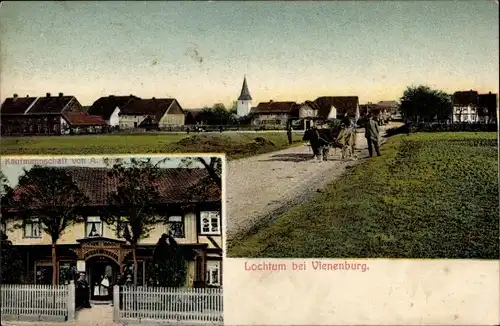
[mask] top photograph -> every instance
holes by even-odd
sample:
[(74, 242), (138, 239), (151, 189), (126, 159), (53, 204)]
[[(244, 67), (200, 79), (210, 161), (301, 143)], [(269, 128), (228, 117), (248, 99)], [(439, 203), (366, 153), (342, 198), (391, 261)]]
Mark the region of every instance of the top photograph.
[(499, 69), (499, 24), (498, 1), (336, 1), (292, 2), (279, 1), (115, 2), (51, 1), (41, 2), (2, 2), (0, 6), (1, 47), (0, 92), (0, 155), (84, 155), (216, 153), (226, 154), (226, 257), (264, 258), (319, 258), (499, 259), (498, 117)]

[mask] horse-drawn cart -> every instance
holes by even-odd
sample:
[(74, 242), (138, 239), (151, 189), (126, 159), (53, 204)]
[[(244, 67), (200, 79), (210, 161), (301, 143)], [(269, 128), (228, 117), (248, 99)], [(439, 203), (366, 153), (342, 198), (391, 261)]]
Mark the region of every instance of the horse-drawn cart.
[(354, 152), (356, 136), (356, 129), (352, 127), (330, 127), (328, 128), (311, 128), (304, 133), (303, 141), (308, 142), (308, 144), (311, 148), (313, 152), (313, 158), (317, 158), (319, 160), (327, 161), (328, 159), (330, 149), (341, 149), (342, 159), (346, 159), (348, 157), (355, 158)]

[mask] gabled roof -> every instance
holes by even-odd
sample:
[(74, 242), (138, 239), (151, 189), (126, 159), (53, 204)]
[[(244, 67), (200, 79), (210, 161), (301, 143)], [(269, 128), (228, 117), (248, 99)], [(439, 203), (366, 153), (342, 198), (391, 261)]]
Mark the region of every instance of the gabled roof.
[(0, 114), (4, 115), (5, 114), (19, 115), (23, 115), (30, 106), (36, 101), (37, 97), (25, 97), (23, 98), (15, 96), (14, 97), (10, 97), (5, 100), (2, 104), (0, 110)]
[(86, 112), (64, 112), (63, 115), (64, 119), (68, 122), (69, 125), (74, 126), (102, 126), (107, 125), (105, 121), (101, 116), (95, 115), (90, 115)]
[(296, 102), (277, 102), (271, 101), (269, 102), (263, 102), (259, 103), (255, 109), (254, 113), (259, 114), (281, 114), (290, 113), (296, 104)]
[(34, 104), (26, 114), (30, 115), (33, 114), (62, 114), (67, 105), (76, 97), (72, 96), (66, 96), (62, 95), (58, 96), (50, 96), (49, 94), (45, 97), (39, 97)]
[(150, 99), (140, 99), (138, 98), (131, 101), (121, 109), (120, 115), (146, 115), (151, 116), (155, 118), (157, 123), (161, 119), (167, 111), (172, 104), (176, 99), (171, 98), (159, 99), (154, 98)]
[(87, 112), (92, 115), (97, 115), (102, 116), (105, 120), (109, 120), (117, 106), (120, 109), (129, 103), (134, 99), (138, 99), (140, 98), (133, 95), (125, 96), (118, 96), (110, 95), (112, 96), (98, 98), (98, 100), (94, 102)]
[(386, 108), (390, 108), (398, 106), (398, 102), (393, 100), (389, 100), (391, 101), (380, 101), (376, 104), (377, 106)]
[(245, 76), (244, 79), (241, 92), (239, 98), (237, 99), (241, 101), (246, 100), (252, 100), (252, 98), (248, 89), (246, 78)]
[(461, 105), (465, 106), (472, 105), (477, 105), (478, 97), (478, 92), (476, 91), (471, 90), (469, 91), (459, 91), (454, 93), (452, 97), (453, 105)]
[(358, 96), (325, 96), (321, 97), (318, 97), (314, 102), (319, 109), (318, 116), (321, 117), (328, 117), (332, 106), (336, 108), (338, 116), (346, 114), (351, 115), (355, 115), (358, 107), (359, 101)]
[[(109, 195), (116, 191), (120, 181), (115, 177), (109, 176), (110, 168), (74, 167), (58, 167), (69, 175), (80, 190), (88, 199), (88, 206), (103, 206), (108, 204)], [(208, 174), (205, 169), (195, 168), (190, 169), (186, 168), (170, 168), (166, 169), (161, 169), (160, 174), (155, 181), (154, 185), (161, 199), (161, 203), (180, 203), (185, 202), (190, 190), (204, 179)], [(215, 184), (207, 188), (203, 201), (206, 202), (216, 202), (221, 200), (221, 193)], [(14, 191), (14, 194), (23, 192), (22, 188), (18, 186)]]

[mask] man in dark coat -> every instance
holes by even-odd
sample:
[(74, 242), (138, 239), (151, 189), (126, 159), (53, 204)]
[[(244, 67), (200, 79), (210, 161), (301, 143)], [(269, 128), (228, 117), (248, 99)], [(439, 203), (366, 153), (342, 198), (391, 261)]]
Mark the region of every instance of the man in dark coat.
[(287, 136), (289, 144), (290, 145), (292, 145), (293, 141), (292, 136), (292, 126), (291, 121), (288, 121), (287, 126)]
[(81, 272), (83, 273), (80, 273), (79, 278), (76, 282), (76, 287), (78, 290), (78, 295), (79, 299), (78, 300), (80, 301), (83, 308), (91, 308), (90, 301), (89, 283), (87, 281), (85, 277), (85, 273)]
[(376, 152), (378, 156), (381, 156), (379, 148), (379, 127), (376, 121), (373, 120), (373, 116), (374, 115), (370, 114), (368, 116), (368, 120), (365, 125), (365, 138), (367, 139), (369, 154), (371, 158), (373, 155), (373, 151), (372, 146), (374, 147)]

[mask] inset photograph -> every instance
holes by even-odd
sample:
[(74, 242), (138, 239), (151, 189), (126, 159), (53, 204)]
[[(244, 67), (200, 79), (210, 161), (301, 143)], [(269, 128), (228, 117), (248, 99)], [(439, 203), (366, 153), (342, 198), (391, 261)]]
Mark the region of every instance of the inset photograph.
[(73, 321), (90, 324), (99, 322), (120, 323), (148, 323), (223, 324), (222, 260), (223, 254), (223, 177), (224, 155), (186, 156), (179, 155), (50, 157), (44, 156), (7, 156), (2, 158), (1, 236), (2, 244), (2, 322), (31, 321), (37, 324), (43, 321)]

